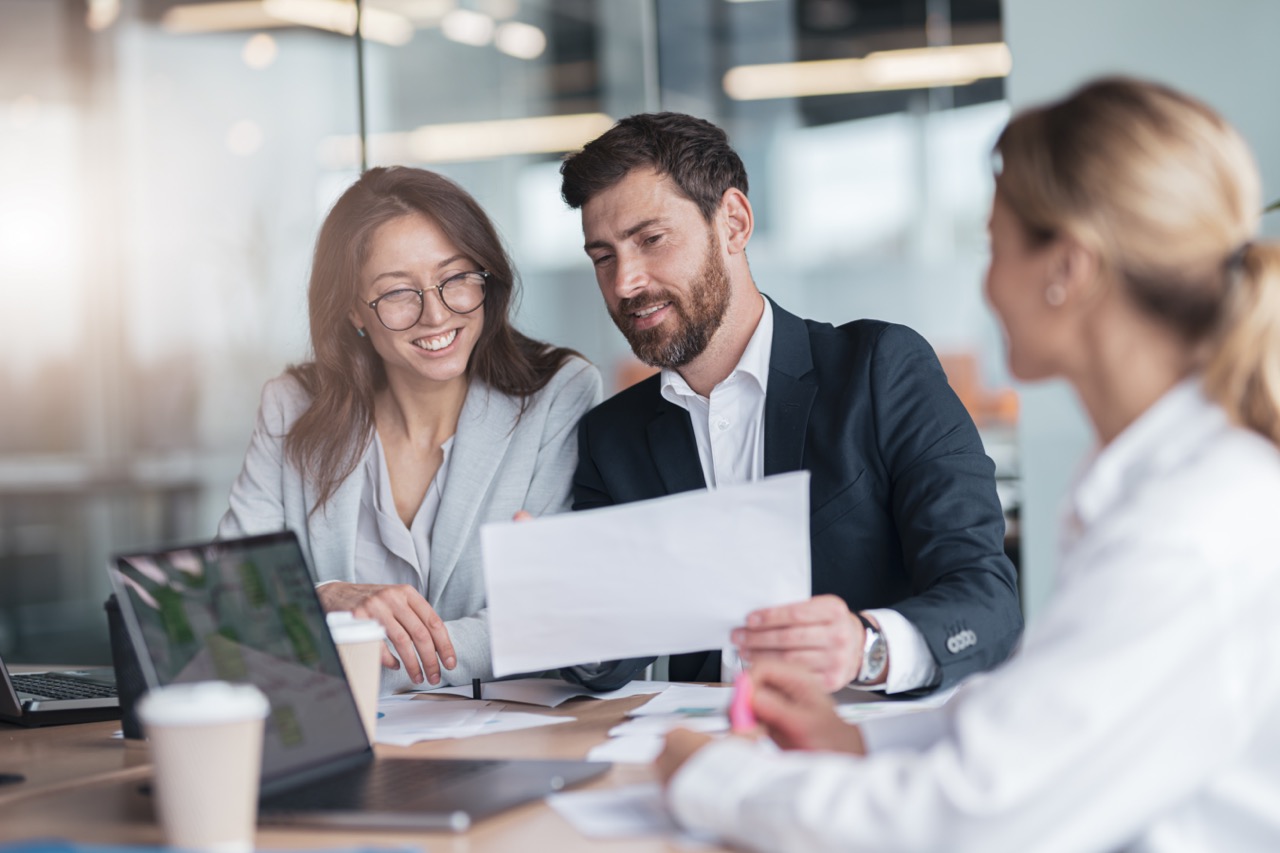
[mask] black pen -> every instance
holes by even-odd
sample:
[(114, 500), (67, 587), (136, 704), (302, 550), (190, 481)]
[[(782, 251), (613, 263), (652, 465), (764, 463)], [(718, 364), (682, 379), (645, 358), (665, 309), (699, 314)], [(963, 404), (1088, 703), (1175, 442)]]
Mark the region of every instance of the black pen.
[(472, 687), (473, 699), (478, 700), (482, 698), (481, 689), (481, 680), (478, 678), (472, 678)]

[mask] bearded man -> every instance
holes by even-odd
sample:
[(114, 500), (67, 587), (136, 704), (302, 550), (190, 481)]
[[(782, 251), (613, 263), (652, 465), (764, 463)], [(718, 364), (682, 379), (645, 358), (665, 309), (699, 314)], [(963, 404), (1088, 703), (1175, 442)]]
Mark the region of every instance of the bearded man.
[[(780, 661), (811, 672), (831, 691), (850, 685), (894, 693), (926, 693), (1005, 660), (1023, 629), (1014, 569), (1003, 550), (1004, 522), (994, 485), (994, 467), (928, 343), (906, 327), (864, 319), (838, 326), (797, 318), (759, 293), (745, 257), (754, 222), (745, 169), (721, 129), (690, 115), (664, 113), (629, 116), (562, 165), (564, 200), (581, 213), (586, 249), (610, 314), (639, 359), (662, 371), (591, 410), (579, 425), (579, 460), (574, 482), (575, 511), (735, 483), (800, 469), (810, 470), (812, 599), (752, 613), (725, 649), (671, 657), (672, 680), (727, 681), (742, 662)], [(653, 659), (638, 659), (570, 668), (566, 675), (598, 690), (622, 686)]]

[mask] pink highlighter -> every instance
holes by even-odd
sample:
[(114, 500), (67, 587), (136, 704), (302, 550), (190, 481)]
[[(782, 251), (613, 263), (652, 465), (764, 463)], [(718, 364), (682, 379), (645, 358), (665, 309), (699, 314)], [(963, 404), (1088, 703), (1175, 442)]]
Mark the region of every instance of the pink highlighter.
[(749, 675), (745, 672), (740, 672), (734, 679), (732, 695), (728, 711), (731, 732), (742, 733), (753, 730), (758, 724), (752, 708), (753, 685)]

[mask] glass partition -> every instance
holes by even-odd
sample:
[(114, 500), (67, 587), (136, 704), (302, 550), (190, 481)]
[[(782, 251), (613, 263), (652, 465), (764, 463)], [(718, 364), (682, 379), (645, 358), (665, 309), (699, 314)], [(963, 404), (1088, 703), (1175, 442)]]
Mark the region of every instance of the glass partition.
[[(867, 316), (911, 324), (934, 344), (1005, 474), (1017, 471), (1006, 435), (1017, 408), (1000, 365), (998, 333), (980, 302), (991, 141), (1007, 114), (1002, 81), (1008, 69), (997, 0), (367, 0), (358, 40), (354, 0), (6, 0), (0, 7), (0, 654), (9, 662), (105, 662), (105, 566), (110, 553), (211, 537), (247, 444), (262, 382), (307, 355), (305, 289), (315, 231), (333, 199), (368, 165), (403, 163), (440, 170), (471, 190), (496, 220), (523, 276), (520, 326), (535, 336), (573, 347), (598, 363), (614, 389), (641, 375), (605, 312), (582, 248), (578, 217), (559, 198), (559, 159), (624, 115), (657, 108), (693, 112), (725, 126), (747, 164), (758, 225), (749, 256), (760, 287), (792, 312), (837, 323)], [(1017, 506), (1012, 480), (1004, 481), (1009, 508)]]

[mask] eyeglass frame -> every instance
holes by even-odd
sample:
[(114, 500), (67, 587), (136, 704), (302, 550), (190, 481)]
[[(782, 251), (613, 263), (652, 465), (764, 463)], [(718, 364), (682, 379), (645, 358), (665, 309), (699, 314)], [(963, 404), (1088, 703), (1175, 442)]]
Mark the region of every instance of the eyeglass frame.
[[(486, 270), (472, 270), (455, 274), (438, 283), (422, 288), (412, 288), (400, 287), (387, 292), (365, 304), (372, 309), (380, 323), (389, 331), (405, 331), (412, 328), (420, 321), (425, 308), (425, 293), (429, 290), (434, 290), (443, 306), (452, 313), (462, 315), (470, 314), (482, 307), (487, 299), (486, 287), (493, 274)], [(401, 329), (394, 329), (387, 324), (378, 311), (378, 304), (388, 297), (401, 292), (411, 292), (419, 295), (419, 314), (412, 323)], [(458, 311), (451, 307), (444, 298), (443, 289), (449, 284), (460, 278), (472, 275), (480, 275), (482, 279), (481, 287), (482, 291), (480, 302), (468, 311)]]

